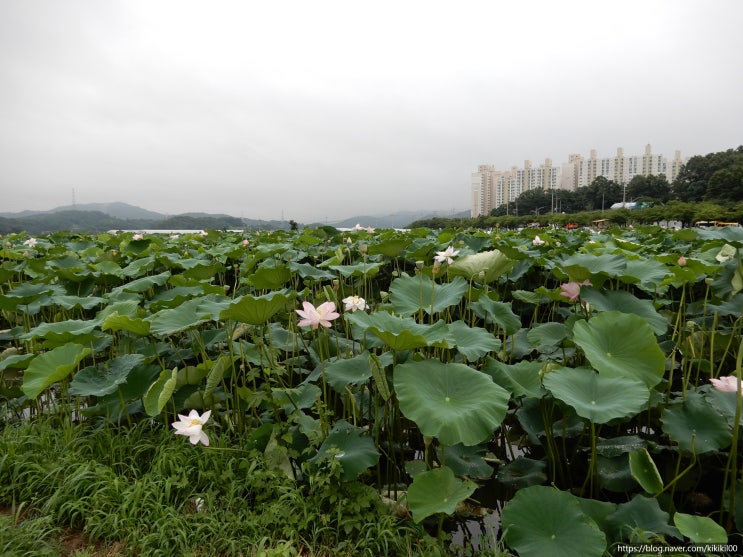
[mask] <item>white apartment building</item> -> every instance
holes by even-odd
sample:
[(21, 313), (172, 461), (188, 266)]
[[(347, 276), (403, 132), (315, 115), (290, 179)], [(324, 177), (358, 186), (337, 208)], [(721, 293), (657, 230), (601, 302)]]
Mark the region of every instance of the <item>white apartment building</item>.
[(533, 166), (532, 161), (526, 160), (523, 168), (512, 167), (510, 171), (500, 171), (490, 165), (480, 165), (477, 172), (473, 173), (471, 185), (472, 197), (472, 204), (471, 215), (475, 217), (481, 215), (488, 215), (492, 209), (515, 200), (524, 191), (538, 188), (547, 190), (560, 188), (560, 168), (552, 166), (552, 159), (546, 159), (544, 164), (537, 167)]
[(539, 188), (546, 190), (555, 189), (574, 190), (591, 184), (597, 177), (601, 176), (621, 184), (627, 184), (637, 175), (655, 175), (664, 174), (669, 182), (675, 180), (685, 161), (681, 157), (680, 151), (676, 151), (673, 159), (667, 160), (663, 155), (653, 155), (651, 145), (646, 145), (644, 155), (625, 156), (622, 148), (618, 148), (615, 157), (598, 158), (597, 150), (591, 150), (588, 159), (576, 153), (569, 155), (569, 160), (558, 167), (553, 166), (551, 159), (546, 159), (543, 165), (535, 168), (528, 159), (521, 169), (514, 167), (509, 171), (500, 171), (489, 165), (480, 165), (477, 172), (472, 174), (472, 202), (471, 213), (472, 217), (489, 214), (492, 209), (514, 200), (524, 191)]

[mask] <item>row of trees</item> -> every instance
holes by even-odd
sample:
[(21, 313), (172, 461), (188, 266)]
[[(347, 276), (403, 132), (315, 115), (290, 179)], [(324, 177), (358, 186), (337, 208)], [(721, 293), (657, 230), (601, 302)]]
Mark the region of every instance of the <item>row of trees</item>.
[(720, 204), (726, 207), (743, 200), (743, 145), (735, 149), (691, 157), (683, 167), (673, 184), (668, 182), (665, 175), (649, 176), (635, 176), (628, 184), (623, 185), (603, 177), (598, 177), (589, 185), (573, 191), (563, 190), (547, 191), (540, 189), (525, 191), (514, 201), (492, 210), (490, 216), (529, 215), (538, 216), (545, 213), (574, 213), (586, 211), (607, 210), (615, 203), (626, 201), (647, 202), (653, 204), (664, 204), (672, 200), (691, 203), (708, 202)]

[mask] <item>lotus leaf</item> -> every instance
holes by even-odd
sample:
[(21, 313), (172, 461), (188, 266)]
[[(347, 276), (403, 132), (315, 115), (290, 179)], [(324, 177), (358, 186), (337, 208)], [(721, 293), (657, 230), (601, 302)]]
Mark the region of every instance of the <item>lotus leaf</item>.
[(570, 493), (545, 486), (531, 486), (518, 491), (512, 500), (507, 503), (502, 512), (502, 527), (506, 544), (517, 551), (521, 557), (542, 557), (546, 555), (553, 557), (600, 556), (606, 549), (606, 538), (593, 519), (584, 513), (577, 498)]
[(318, 453), (309, 461), (315, 463), (325, 458), (331, 457), (336, 459), (340, 462), (343, 469), (341, 480), (349, 481), (354, 479), (365, 470), (378, 462), (380, 454), (377, 450), (368, 432), (364, 429), (353, 426), (344, 420), (339, 420), (330, 432), (328, 436), (319, 448)]
[(645, 543), (655, 541), (658, 535), (667, 535), (681, 540), (681, 535), (677, 529), (669, 523), (670, 515), (661, 509), (657, 498), (651, 498), (636, 494), (629, 502), (618, 505), (617, 510), (607, 518), (607, 531), (610, 535), (610, 539), (617, 541), (625, 541), (630, 539), (635, 543)]
[(507, 335), (515, 334), (521, 327), (521, 320), (513, 311), (510, 303), (495, 301), (486, 296), (481, 296), (477, 301), (470, 304), (470, 308), (480, 317), (485, 319), (486, 323), (492, 323), (496, 324), (504, 330)]
[(360, 326), (362, 330), (367, 330), (379, 338), (394, 350), (405, 350), (430, 346), (450, 347), (446, 340), (450, 332), (446, 324), (442, 319), (431, 325), (418, 324), (413, 318), (400, 318), (384, 312), (376, 312), (369, 314), (356, 312), (345, 315), (349, 322)]
[(447, 465), (416, 475), (407, 492), (407, 500), (408, 506), (413, 516), (414, 521), (418, 523), (430, 516), (440, 513), (451, 515), (455, 512), (458, 503), (462, 502), (474, 493), (477, 485), (469, 480), (461, 480), (455, 477), (454, 473)]
[(35, 398), (51, 385), (64, 379), (77, 368), (78, 364), (86, 357), (93, 353), (92, 349), (79, 344), (69, 343), (36, 356), (24, 371), (22, 389), (29, 398)]
[(457, 444), (447, 447), (439, 447), (438, 451), (439, 461), (451, 468), (454, 473), (459, 476), (466, 476), (472, 478), (489, 478), (493, 473), (493, 468), (485, 459), (486, 449), (483, 445), (466, 446), (462, 444)]
[(95, 396), (99, 397), (107, 395), (116, 391), (119, 385), (127, 381), (128, 376), (133, 369), (145, 361), (145, 356), (138, 354), (126, 354), (117, 357), (107, 363), (105, 372), (93, 366), (84, 369), (77, 373), (70, 384), (69, 391), (70, 395), (89, 396)]
[(641, 316), (614, 311), (601, 313), (587, 321), (583, 320), (576, 322), (573, 329), (575, 342), (585, 353), (592, 366), (598, 370), (600, 374), (611, 377), (621, 377), (641, 380), (649, 387), (653, 387), (661, 381), (665, 371), (665, 357), (658, 344), (652, 329)]
[(724, 528), (708, 517), (687, 514), (679, 512), (675, 512), (673, 519), (674, 523), (678, 530), (693, 543), (706, 544), (726, 544), (728, 541), (728, 536)]
[(428, 314), (438, 313), (461, 302), (469, 284), (461, 277), (456, 277), (449, 283), (438, 284), (434, 280), (421, 273), (416, 276), (405, 276), (394, 279), (390, 286), (390, 290), (392, 306), (396, 313), (405, 316), (409, 316), (422, 311)]
[(497, 352), (502, 346), (501, 340), (485, 329), (477, 327), (469, 327), (462, 320), (458, 320), (448, 325), (449, 333), (456, 345), (457, 351), (470, 361), (474, 361), (491, 352)]
[(468, 280), (474, 280), (480, 283), (491, 283), (510, 271), (514, 267), (515, 261), (509, 258), (499, 250), (492, 250), (484, 252), (462, 256), (448, 266), (448, 274), (455, 276), (462, 276)]
[(536, 460), (525, 457), (519, 457), (499, 469), (497, 475), (498, 481), (512, 488), (520, 489), (535, 485), (539, 485), (547, 482), (547, 476), (545, 472), (546, 466), (546, 462), (542, 460)]
[(578, 415), (596, 423), (606, 423), (614, 419), (635, 415), (646, 405), (649, 398), (649, 390), (641, 381), (623, 377), (610, 377), (602, 376), (589, 369), (562, 368), (545, 375), (543, 380), (544, 386), (550, 390), (556, 398), (573, 407)]
[(261, 296), (244, 295), (237, 299), (232, 301), (227, 308), (220, 313), (220, 320), (230, 320), (255, 325), (261, 325), (268, 322), (274, 314), (285, 309), (290, 299), (284, 292), (277, 291)]
[(147, 391), (144, 397), (144, 408), (148, 415), (155, 416), (161, 412), (170, 399), (177, 385), (178, 369), (177, 367), (170, 370), (165, 369), (161, 372), (159, 377), (150, 387)]
[(417, 424), (424, 435), (438, 438), (445, 446), (460, 443), (467, 445), (475, 445), (488, 439), (503, 420), (508, 406), (509, 394), (501, 387), (495, 384), (489, 376), (462, 364), (445, 364), (436, 360), (423, 360), (396, 365), (393, 372), (394, 385), (402, 413)]
[(629, 453), (629, 461), (630, 471), (633, 477), (647, 493), (654, 495), (660, 493), (663, 489), (663, 481), (652, 458), (646, 449), (643, 448)]
[(730, 445), (732, 438), (732, 430), (726, 419), (698, 393), (687, 393), (686, 400), (668, 406), (662, 413), (661, 418), (664, 432), (684, 450), (693, 451), (697, 454), (718, 450)]

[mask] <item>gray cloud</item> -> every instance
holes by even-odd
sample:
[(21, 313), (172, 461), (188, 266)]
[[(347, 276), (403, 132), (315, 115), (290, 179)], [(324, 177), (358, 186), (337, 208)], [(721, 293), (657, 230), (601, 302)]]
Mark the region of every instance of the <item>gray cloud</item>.
[(292, 218), (303, 221), (418, 208), (445, 210), (469, 207), (469, 174), (482, 162), (505, 168), (550, 157), (556, 163), (594, 148), (609, 156), (620, 146), (628, 153), (640, 153), (649, 142), (656, 153), (702, 154), (741, 145), (743, 76), (737, 69), (743, 38), (735, 27), (743, 15), (743, 4), (735, 0), (706, 3), (683, 1), (599, 3), (585, 1), (516, 3), (382, 2), (367, 5), (337, 1), (267, 3), (179, 0), (144, 1), (28, 0), (0, 3), (0, 180), (4, 210), (43, 209), (69, 203), (73, 187), (79, 202), (124, 201), (163, 212), (210, 211), (259, 218)]

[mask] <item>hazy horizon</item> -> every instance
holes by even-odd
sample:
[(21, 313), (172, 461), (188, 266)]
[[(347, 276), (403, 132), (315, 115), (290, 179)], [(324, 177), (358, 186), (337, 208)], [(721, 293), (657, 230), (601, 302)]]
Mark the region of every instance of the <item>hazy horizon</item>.
[(481, 163), (504, 169), (550, 158), (558, 165), (572, 153), (610, 157), (622, 146), (626, 155), (642, 154), (646, 144), (668, 158), (678, 149), (685, 158), (743, 145), (743, 73), (736, 70), (743, 39), (737, 28), (743, 16), (743, 3), (733, 0), (704, 3), (693, 0), (626, 1), (619, 4), (586, 1), (501, 3), (479, 0), (457, 4), (433, 1), (382, 2), (366, 5), (341, 1), (260, 3), (219, 0), (208, 4), (191, 0), (110, 0), (106, 2), (29, 0), (0, 3), (0, 185), (3, 211), (46, 210), (73, 203), (99, 203), (119, 201), (165, 214), (203, 212), (269, 220), (332, 221), (359, 214), (382, 215), (404, 210), (462, 211), (470, 206), (470, 176)]

